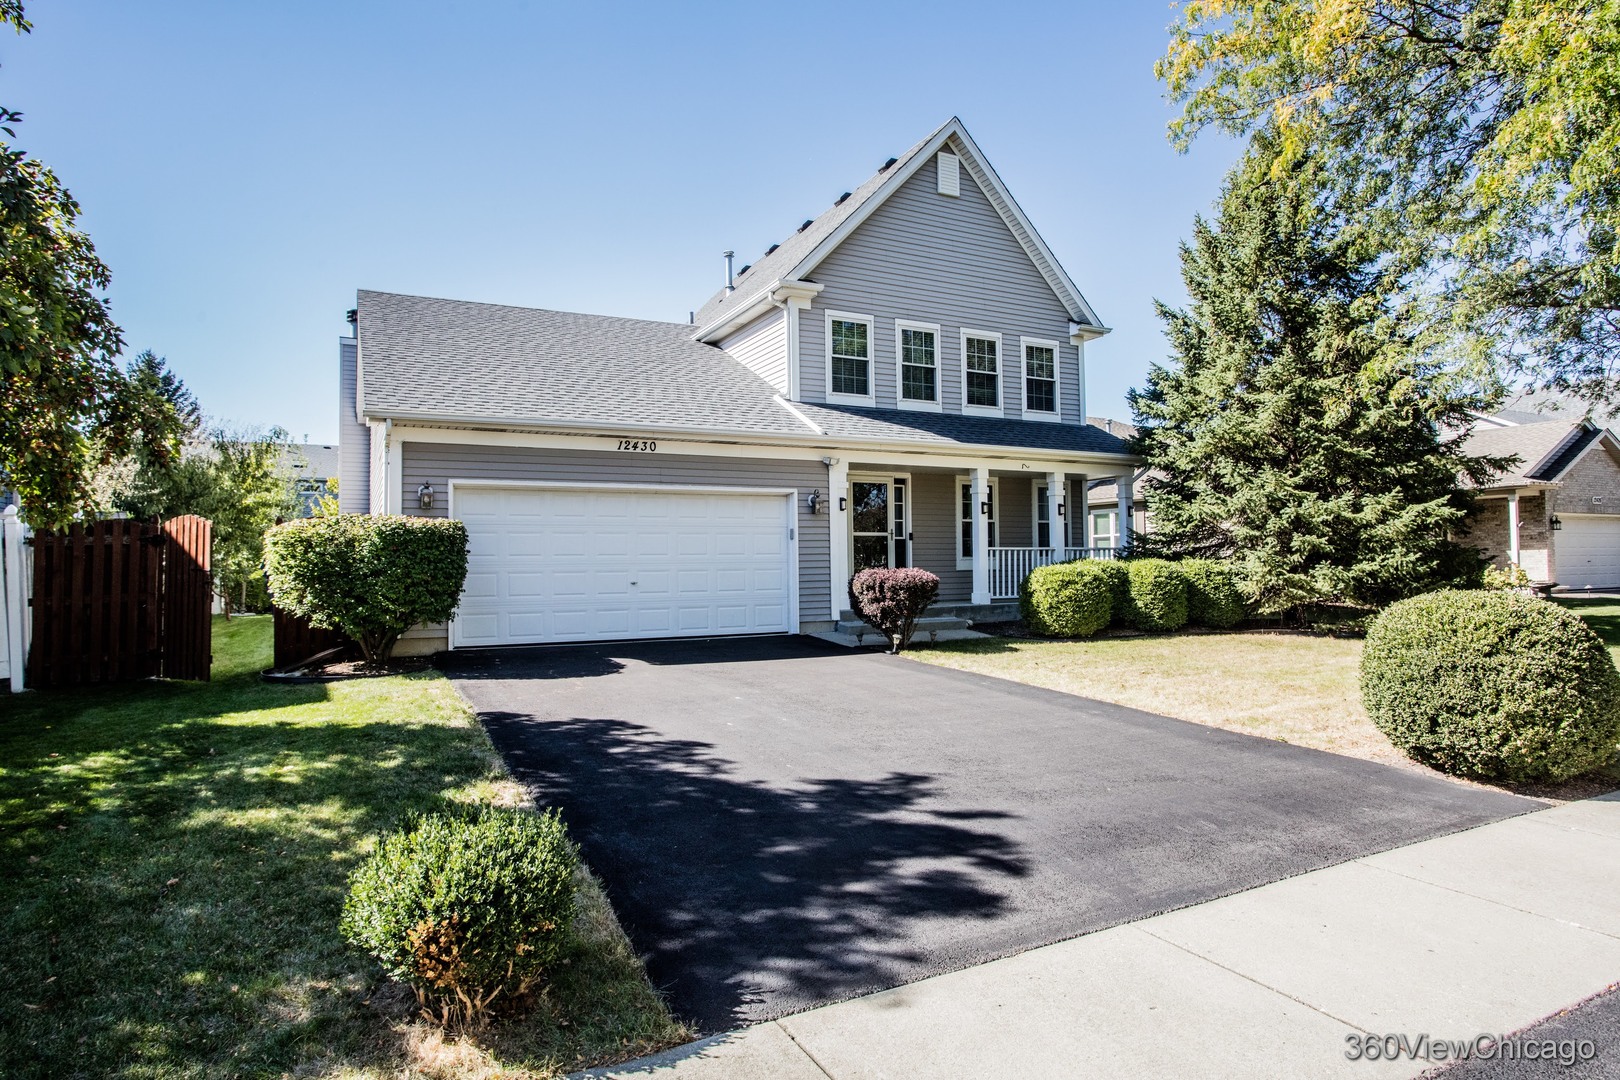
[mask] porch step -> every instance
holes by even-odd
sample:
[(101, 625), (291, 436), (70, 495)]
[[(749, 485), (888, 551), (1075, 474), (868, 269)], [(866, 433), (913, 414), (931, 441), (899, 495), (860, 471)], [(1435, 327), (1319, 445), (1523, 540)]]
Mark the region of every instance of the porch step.
[[(947, 616), (930, 616), (917, 620), (914, 629), (914, 640), (937, 640), (939, 635), (946, 632), (967, 630), (971, 625), (971, 620)], [(843, 618), (835, 624), (835, 633), (853, 635), (858, 640), (871, 635), (882, 641), (883, 635), (876, 628), (846, 611)]]

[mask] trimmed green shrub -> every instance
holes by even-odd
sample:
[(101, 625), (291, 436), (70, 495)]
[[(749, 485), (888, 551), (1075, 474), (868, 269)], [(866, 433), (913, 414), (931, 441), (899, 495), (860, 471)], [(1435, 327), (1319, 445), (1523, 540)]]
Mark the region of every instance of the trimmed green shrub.
[(900, 653), (910, 642), (916, 621), (938, 597), (940, 579), (934, 573), (914, 568), (869, 568), (858, 573), (852, 578), (849, 588), (851, 607), (860, 617), (883, 633), (889, 642), (891, 653)]
[(1516, 782), (1562, 780), (1606, 764), (1620, 748), (1620, 677), (1605, 645), (1577, 615), (1548, 601), (1507, 592), (1447, 590), (1394, 603), (1374, 620), (1366, 639), (1361, 664), (1362, 693), (1369, 716), (1396, 746), (1418, 761), (1448, 773), (1472, 778)]
[(1052, 637), (1091, 637), (1107, 627), (1112, 618), (1125, 573), (1121, 564), (1092, 560), (1082, 560), (1038, 567), (1027, 576), (1020, 589), (1020, 611), (1027, 628), (1034, 634)]
[(465, 527), (460, 521), (395, 515), (350, 515), (293, 520), (266, 533), (265, 552), (268, 583), (276, 605), (320, 628), (341, 630), (358, 643), (368, 663), (387, 661), (400, 635), (417, 623), (446, 621), (455, 613), (467, 573), (468, 539)]
[(1181, 628), (1188, 620), (1188, 583), (1177, 564), (1166, 560), (1150, 558), (1127, 560), (1124, 564), (1128, 577), (1128, 591), (1120, 616), (1128, 627), (1147, 632), (1166, 632)]
[(1211, 559), (1185, 559), (1176, 564), (1187, 584), (1188, 621), (1195, 625), (1215, 629), (1229, 628), (1242, 621), (1248, 615), (1248, 605), (1237, 585), (1237, 574), (1229, 562)]
[(426, 1018), (450, 1027), (483, 1023), (492, 1008), (520, 1003), (558, 957), (574, 915), (577, 854), (557, 814), (485, 807), (475, 810), (414, 817), (402, 830), (381, 837), (374, 852), (353, 873), (340, 924), (346, 940), (377, 958), (389, 975), (414, 988)]

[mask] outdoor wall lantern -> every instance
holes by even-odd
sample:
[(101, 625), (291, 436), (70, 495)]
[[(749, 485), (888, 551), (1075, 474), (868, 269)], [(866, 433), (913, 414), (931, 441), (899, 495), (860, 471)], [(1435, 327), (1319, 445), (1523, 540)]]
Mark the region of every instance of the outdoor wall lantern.
[(1563, 523), (1560, 518), (1555, 515), (1551, 517), (1549, 524), (1552, 531), (1561, 531)]
[(431, 484), (425, 483), (418, 488), (417, 494), (420, 508), (426, 510), (432, 509), (434, 504), (434, 490)]
[(841, 496), (838, 500), (838, 508), (840, 512), (847, 510), (847, 498)]
[(1057, 505), (1057, 513), (1060, 518), (1065, 516), (1065, 510), (1066, 504), (1060, 500)]
[(986, 517), (990, 516), (991, 510), (991, 503), (987, 500), (981, 502), (980, 506), (981, 514)]
[(817, 515), (822, 497), (818, 489), (812, 492), (808, 495), (806, 500), (807, 510), (810, 515)]

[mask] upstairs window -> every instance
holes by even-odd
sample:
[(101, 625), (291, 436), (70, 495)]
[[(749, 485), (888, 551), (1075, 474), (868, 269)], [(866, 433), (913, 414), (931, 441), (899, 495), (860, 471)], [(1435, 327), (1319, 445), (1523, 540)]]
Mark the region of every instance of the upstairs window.
[(910, 324), (897, 321), (897, 353), (899, 361), (899, 404), (903, 407), (918, 407), (937, 408), (939, 403), (938, 372), (938, 327), (924, 324)]
[(1057, 396), (1056, 343), (1030, 342), (1026, 339), (1023, 344), (1025, 397), (1024, 408), (1026, 412), (1056, 416), (1058, 411)]
[(989, 335), (977, 335), (967, 331), (964, 335), (964, 406), (970, 410), (1000, 411), (999, 339)]
[(865, 317), (830, 313), (828, 323), (829, 369), (829, 393), (833, 396), (871, 399), (871, 340), (872, 319)]

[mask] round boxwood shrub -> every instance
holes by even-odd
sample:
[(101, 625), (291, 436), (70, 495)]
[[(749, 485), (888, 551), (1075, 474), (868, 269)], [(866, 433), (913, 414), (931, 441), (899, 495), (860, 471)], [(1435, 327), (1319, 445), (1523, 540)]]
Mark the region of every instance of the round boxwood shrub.
[(1248, 615), (1248, 605), (1237, 585), (1236, 572), (1229, 562), (1210, 559), (1186, 559), (1177, 564), (1187, 584), (1188, 621), (1195, 625), (1213, 629), (1229, 628), (1242, 621)]
[(1620, 677), (1605, 645), (1577, 615), (1550, 602), (1514, 593), (1446, 590), (1394, 603), (1374, 620), (1367, 635), (1361, 663), (1362, 694), (1370, 717), (1394, 744), (1416, 760), (1448, 773), (1479, 779), (1515, 782), (1563, 780), (1611, 761), (1620, 745)]
[(359, 644), (368, 663), (388, 660), (399, 637), (416, 623), (446, 621), (458, 606), (468, 567), (468, 533), (460, 521), (399, 515), (348, 515), (295, 520), (272, 528), (265, 536), (265, 558), (269, 589), (277, 606), (321, 628), (342, 631)]
[(1166, 632), (1181, 628), (1188, 620), (1188, 584), (1177, 563), (1165, 560), (1148, 558), (1127, 560), (1125, 566), (1128, 577), (1126, 600), (1120, 615), (1126, 626), (1146, 632)]
[(401, 830), (381, 837), (375, 850), (353, 874), (340, 925), (346, 940), (377, 958), (389, 975), (414, 988), (428, 1019), (451, 1027), (482, 1023), (492, 1008), (520, 1002), (558, 957), (574, 915), (577, 853), (555, 811), (544, 813), (488, 807), (414, 817)]
[(1027, 628), (1034, 634), (1052, 637), (1091, 637), (1107, 627), (1113, 616), (1116, 593), (1125, 571), (1116, 564), (1087, 560), (1038, 566), (1025, 579), (1020, 588), (1020, 611)]

